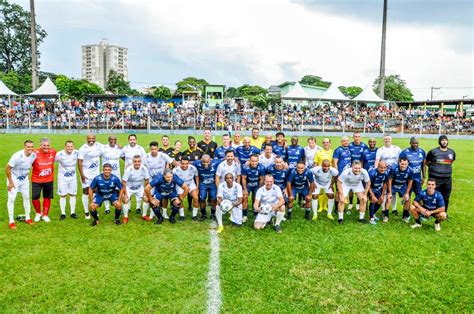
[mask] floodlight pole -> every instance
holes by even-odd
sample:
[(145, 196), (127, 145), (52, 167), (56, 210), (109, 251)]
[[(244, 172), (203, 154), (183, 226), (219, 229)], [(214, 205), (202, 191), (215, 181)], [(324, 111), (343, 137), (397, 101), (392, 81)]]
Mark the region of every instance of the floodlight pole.
[(385, 100), (384, 96), (385, 74), (385, 61), (386, 41), (386, 37), (387, 15), (387, 0), (384, 0), (383, 17), (382, 35), (381, 48), (380, 70), (379, 79), (379, 97)]
[(37, 47), (36, 34), (36, 30), (35, 11), (34, 0), (30, 0), (30, 26), (31, 48), (31, 54), (32, 62), (31, 66), (32, 72), (32, 90), (35, 91), (37, 87), (38, 83), (37, 62)]

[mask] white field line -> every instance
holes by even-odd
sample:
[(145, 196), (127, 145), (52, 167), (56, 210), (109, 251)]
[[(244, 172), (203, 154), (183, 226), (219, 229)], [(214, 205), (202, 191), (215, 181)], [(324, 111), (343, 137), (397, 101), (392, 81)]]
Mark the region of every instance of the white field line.
[(210, 252), (209, 267), (207, 285), (207, 292), (208, 296), (207, 301), (207, 313), (220, 313), (220, 310), (222, 303), (220, 285), (220, 266), (219, 239), (217, 233), (215, 229), (215, 224), (211, 224), (210, 235)]

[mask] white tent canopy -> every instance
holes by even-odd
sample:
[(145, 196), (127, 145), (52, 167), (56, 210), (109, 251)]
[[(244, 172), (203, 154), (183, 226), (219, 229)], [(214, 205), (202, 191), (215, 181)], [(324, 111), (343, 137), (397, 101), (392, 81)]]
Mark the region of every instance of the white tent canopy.
[(357, 102), (374, 103), (384, 103), (389, 102), (381, 98), (377, 95), (375, 93), (370, 85), (367, 85), (363, 91), (356, 97), (352, 100)]
[(332, 83), (329, 88), (325, 91), (323, 95), (321, 95), (319, 99), (321, 100), (340, 101), (347, 101), (349, 100), (339, 89), (336, 84)]
[(291, 91), (290, 91), (281, 98), (285, 99), (311, 99), (311, 97), (302, 87), (299, 82), (296, 82), (294, 86)]
[(57, 97), (59, 94), (57, 88), (54, 84), (49, 77), (48, 77), (38, 89), (30, 94), (26, 95), (28, 96), (37, 97), (43, 97), (52, 96)]
[(17, 94), (12, 91), (0, 80), (0, 96), (16, 96)]

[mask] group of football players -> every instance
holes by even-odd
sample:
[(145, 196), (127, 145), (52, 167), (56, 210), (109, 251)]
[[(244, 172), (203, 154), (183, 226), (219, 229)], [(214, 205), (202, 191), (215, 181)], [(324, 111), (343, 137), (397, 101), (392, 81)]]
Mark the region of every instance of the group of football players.
[[(49, 210), (54, 192), (54, 163), (58, 163), (57, 193), (60, 198), (60, 220), (66, 219), (67, 198), (69, 198), (70, 217), (77, 219), (76, 200), (79, 179), (82, 185), (82, 202), (86, 220), (93, 218), (92, 226), (99, 224), (99, 208), (104, 204), (105, 214), (109, 214), (113, 205), (115, 225), (128, 223), (132, 199), (135, 195), (136, 212), (145, 220), (160, 224), (167, 219), (172, 223), (185, 220), (185, 202), (193, 220), (202, 221), (207, 220), (207, 209), (210, 205), (210, 219), (217, 221), (219, 234), (224, 230), (223, 216), (229, 212), (231, 225), (240, 226), (248, 221), (250, 206), (254, 219), (254, 229), (262, 229), (271, 223), (277, 233), (282, 233), (281, 222), (292, 218), (293, 204), (297, 202), (304, 211), (305, 220), (316, 220), (322, 211), (327, 210), (327, 218), (334, 221), (333, 208), (337, 209), (338, 223), (342, 224), (346, 215), (354, 208), (354, 194), (357, 198), (355, 207), (359, 212), (359, 221), (366, 224), (365, 213), (368, 207), (370, 224), (378, 224), (377, 212), (381, 208), (383, 222), (388, 223), (390, 207), (393, 215), (398, 215), (397, 206), (400, 197), (403, 210), (401, 219), (408, 223), (414, 218), (413, 228), (422, 227), (421, 220), (434, 217), (435, 230), (440, 231), (440, 222), (446, 219), (452, 184), (452, 165), (456, 154), (448, 145), (448, 138), (442, 134), (439, 139), (439, 146), (426, 154), (415, 137), (410, 139), (410, 146), (403, 150), (392, 144), (391, 135), (383, 135), (384, 145), (378, 148), (375, 138), (370, 138), (367, 145), (362, 140), (360, 132), (354, 133), (352, 143), (346, 135), (341, 138), (340, 146), (333, 150), (330, 139), (324, 137), (321, 148), (314, 137), (308, 137), (306, 147), (300, 146), (298, 137), (293, 135), (288, 143), (283, 132), (261, 137), (258, 129), (254, 128), (250, 137), (240, 140), (240, 134), (223, 134), (221, 146), (214, 142), (210, 130), (206, 129), (202, 140), (198, 142), (192, 135), (188, 137), (188, 148), (183, 151), (180, 140), (171, 147), (169, 136), (163, 135), (160, 145), (156, 140), (148, 144), (148, 153), (138, 142), (137, 134), (129, 134), (127, 146), (119, 146), (116, 136), (109, 136), (107, 145), (98, 143), (94, 134), (87, 135), (87, 141), (76, 151), (74, 141), (66, 141), (64, 149), (56, 153), (48, 138), (43, 138), (37, 150), (31, 140), (24, 141), (24, 148), (13, 155), (6, 168), (8, 196), (9, 227), (15, 230), (14, 205), (17, 192), (22, 193), (26, 224), (49, 220)], [(30, 184), (29, 175), (31, 168), (32, 203), (36, 212), (34, 222), (30, 217)], [(122, 158), (124, 165), (123, 176), (120, 165)]]

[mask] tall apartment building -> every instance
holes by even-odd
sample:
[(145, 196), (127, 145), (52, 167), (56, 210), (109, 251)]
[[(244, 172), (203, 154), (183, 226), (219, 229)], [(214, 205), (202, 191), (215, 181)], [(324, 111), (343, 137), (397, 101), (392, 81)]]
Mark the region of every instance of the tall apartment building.
[(107, 39), (103, 39), (99, 44), (82, 46), (82, 78), (94, 83), (105, 89), (105, 87), (110, 70), (113, 70), (118, 73), (123, 75), (124, 79), (128, 81), (128, 49), (126, 48), (113, 45), (109, 45)]

